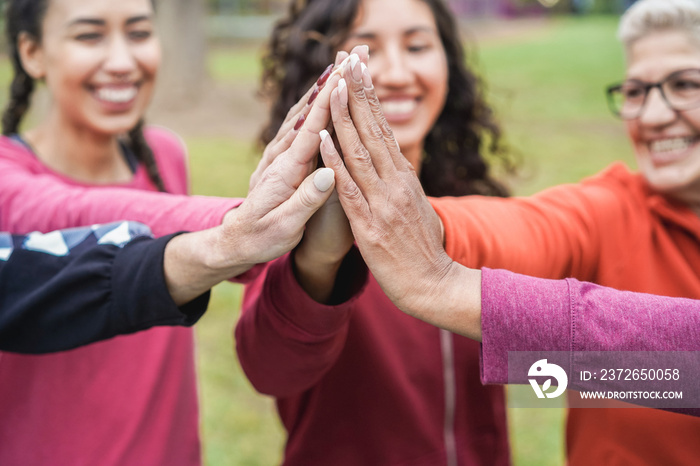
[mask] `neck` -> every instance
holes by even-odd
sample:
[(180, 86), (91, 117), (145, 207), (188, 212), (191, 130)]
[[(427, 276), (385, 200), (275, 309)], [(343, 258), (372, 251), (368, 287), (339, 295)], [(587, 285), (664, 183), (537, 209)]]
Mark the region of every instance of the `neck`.
[(98, 133), (85, 127), (71, 124), (68, 119), (60, 115), (54, 107), (49, 113), (48, 117), (37, 127), (27, 132), (25, 136), (28, 142), (34, 149), (38, 158), (48, 167), (57, 172), (68, 176), (78, 181), (98, 184), (121, 183), (127, 182), (132, 178), (132, 174), (123, 156), (116, 136)]
[(685, 204), (697, 215), (700, 217), (700, 185), (691, 185), (682, 190), (674, 192), (666, 193), (668, 197)]

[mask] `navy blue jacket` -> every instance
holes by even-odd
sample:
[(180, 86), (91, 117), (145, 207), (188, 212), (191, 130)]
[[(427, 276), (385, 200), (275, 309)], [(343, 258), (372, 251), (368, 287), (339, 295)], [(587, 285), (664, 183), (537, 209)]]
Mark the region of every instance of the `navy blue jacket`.
[(162, 325), (193, 325), (205, 312), (209, 298), (209, 292), (181, 307), (176, 306), (167, 289), (163, 269), (164, 248), (173, 235), (153, 240), (147, 227), (134, 222), (119, 222), (107, 225), (63, 230), (46, 234), (34, 233), (22, 237), (0, 232), (0, 350), (34, 354), (66, 350), (89, 343)]

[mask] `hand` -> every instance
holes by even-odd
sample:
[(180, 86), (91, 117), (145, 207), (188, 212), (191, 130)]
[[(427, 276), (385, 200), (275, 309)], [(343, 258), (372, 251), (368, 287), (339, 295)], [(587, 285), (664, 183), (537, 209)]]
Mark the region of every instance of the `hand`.
[(480, 337), (480, 272), (470, 270), (452, 261), (444, 251), (440, 221), (426, 198), (414, 169), (401, 153), (381, 110), (368, 70), (358, 63), (345, 69), (342, 80), (331, 94), (331, 112), (334, 129), (343, 153), (344, 163), (328, 136), (324, 132), (320, 151), (326, 165), (336, 172), (336, 188), (341, 203), (349, 219), (353, 234), (365, 261), (387, 296), (403, 311), (439, 326), (454, 329), (467, 336)]
[[(294, 252), (293, 258), (297, 280), (310, 297), (319, 302), (328, 302), (335, 288), (337, 275), (343, 260), (352, 246), (354, 241), (350, 227), (336, 193), (334, 193), (326, 203), (316, 212), (307, 225), (302, 241)], [(357, 46), (350, 52), (365, 64), (368, 59), (368, 46)], [(344, 52), (339, 52), (336, 58), (336, 65), (347, 63), (348, 54)], [(339, 74), (337, 68), (333, 75)], [(333, 82), (337, 82), (338, 76)], [(326, 135), (330, 134), (325, 130)]]
[[(319, 132), (328, 126), (330, 117), (329, 99), (332, 86), (321, 91), (309, 112), (306, 122), (286, 149), (276, 156), (260, 174), (248, 197), (239, 207), (228, 212), (221, 226), (200, 232), (178, 236), (171, 241), (166, 248), (164, 267), (169, 290), (177, 303), (182, 303), (197, 296), (224, 279), (239, 275), (258, 263), (269, 261), (291, 250), (301, 239), (305, 225), (314, 213), (326, 202), (333, 192), (334, 178), (332, 170), (327, 168), (311, 173), (315, 167), (320, 139)], [(328, 82), (335, 83), (340, 78), (334, 75)]]
[[(232, 257), (237, 263), (255, 264), (271, 260), (289, 251), (301, 240), (305, 225), (313, 213), (319, 209), (332, 193), (332, 183), (324, 188), (329, 190), (320, 198), (312, 188), (313, 184), (310, 178), (305, 179), (315, 168), (318, 156), (319, 133), (329, 125), (330, 117), (329, 99), (331, 91), (339, 79), (338, 75), (328, 78), (328, 86), (321, 89), (305, 117), (304, 125), (295, 132), (295, 136), (287, 148), (269, 161), (269, 165), (262, 171), (245, 201), (237, 208), (227, 214), (222, 227), (222, 254), (235, 253)], [(234, 250), (230, 247), (230, 242), (242, 246)], [(297, 189), (300, 185), (309, 189)], [(322, 170), (316, 177), (323, 173), (330, 173)]]
[[(267, 168), (278, 156), (289, 148), (299, 132), (313, 104), (331, 76), (334, 66), (340, 63), (347, 57), (347, 53), (343, 52), (339, 52), (336, 57), (335, 64), (327, 67), (312, 86), (288, 112), (283, 122), (275, 136), (267, 145), (256, 169), (250, 177), (249, 186), (249, 193), (256, 186), (262, 174)], [(337, 82), (337, 77), (331, 81)]]

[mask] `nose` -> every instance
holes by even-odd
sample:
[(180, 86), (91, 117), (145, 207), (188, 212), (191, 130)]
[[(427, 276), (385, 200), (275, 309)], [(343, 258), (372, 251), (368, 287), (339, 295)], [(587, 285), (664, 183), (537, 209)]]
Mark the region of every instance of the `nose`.
[(657, 88), (651, 88), (647, 97), (645, 104), (639, 117), (639, 122), (647, 126), (663, 126), (673, 122), (679, 117), (676, 111), (672, 109), (663, 97), (660, 90)]
[(127, 40), (119, 35), (114, 35), (110, 40), (105, 61), (104, 62), (104, 70), (113, 74), (127, 74), (133, 71), (136, 67), (136, 61), (132, 50)]
[(376, 57), (370, 56), (370, 70), (375, 70), (373, 78), (377, 83), (389, 87), (401, 87), (410, 84), (412, 78), (412, 74), (409, 61), (407, 56), (400, 47), (385, 47), (382, 53)]

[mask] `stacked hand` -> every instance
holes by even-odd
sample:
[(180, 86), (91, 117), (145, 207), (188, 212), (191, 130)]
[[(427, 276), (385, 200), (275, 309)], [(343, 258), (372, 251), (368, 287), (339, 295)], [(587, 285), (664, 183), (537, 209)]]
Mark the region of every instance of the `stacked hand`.
[[(341, 263), (355, 240), (367, 265), (386, 294), (400, 309), (416, 317), (474, 338), (480, 339), (480, 272), (467, 269), (452, 261), (444, 251), (442, 225), (424, 193), (414, 169), (402, 154), (382, 111), (367, 66), (368, 48), (360, 45), (348, 56), (341, 52), (337, 57), (335, 71), (324, 77), (291, 109), (274, 140), (269, 144), (257, 169), (251, 179), (249, 196), (242, 206), (230, 212), (221, 227), (222, 259), (245, 265), (266, 261), (285, 253), (299, 243), (294, 253), (295, 272), (300, 283), (315, 300), (327, 301), (332, 294)], [(325, 167), (310, 176), (316, 166), (319, 145)], [(331, 191), (333, 176), (335, 172), (336, 189)], [(330, 133), (335, 133), (339, 150)]]
[(329, 98), (340, 76), (330, 76), (330, 67), (325, 74), (290, 111), (274, 140), (269, 144), (257, 169), (251, 178), (249, 195), (239, 207), (228, 212), (220, 226), (206, 231), (176, 237), (167, 246), (165, 260), (166, 278), (171, 294), (177, 303), (187, 302), (222, 280), (242, 274), (256, 264), (266, 262), (280, 256), (295, 247), (302, 238), (305, 226), (311, 217), (333, 195), (334, 175), (332, 169), (324, 168), (315, 170), (318, 156), (319, 133), (329, 125), (330, 115)]
[[(452, 261), (444, 250), (441, 222), (426, 197), (414, 169), (401, 153), (391, 130), (384, 117), (372, 83), (371, 75), (360, 59), (355, 59), (343, 72), (343, 77), (330, 97), (333, 128), (338, 141), (342, 158), (328, 132), (322, 132), (321, 152), (325, 165), (333, 169), (336, 176), (336, 188), (340, 202), (349, 220), (355, 240), (365, 261), (387, 296), (403, 311), (436, 325), (449, 328), (473, 338), (480, 338), (480, 272), (468, 269)], [(464, 313), (466, 309), (479, 312)]]

